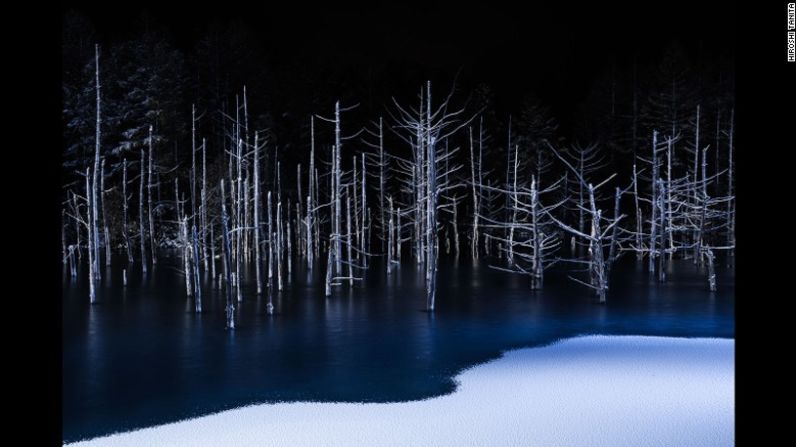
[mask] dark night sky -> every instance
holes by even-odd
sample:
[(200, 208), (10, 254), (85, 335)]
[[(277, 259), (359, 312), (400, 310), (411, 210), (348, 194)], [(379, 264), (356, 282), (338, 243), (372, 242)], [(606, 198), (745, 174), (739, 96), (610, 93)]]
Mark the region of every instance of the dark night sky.
[(580, 5), (562, 1), (543, 4), (515, 2), (502, 6), (490, 1), (448, 2), (429, 1), (418, 4), (377, 0), (358, 7), (340, 5), (338, 1), (322, 4), (257, 2), (243, 3), (234, 0), (208, 5), (181, 5), (168, 2), (137, 2), (138, 10), (108, 2), (91, 5), (78, 1), (64, 7), (86, 14), (94, 23), (101, 41), (107, 42), (125, 38), (140, 29), (142, 12), (168, 29), (176, 45), (189, 50), (211, 23), (238, 23), (252, 31), (266, 63), (273, 67), (302, 65), (315, 68), (320, 74), (329, 67), (360, 72), (379, 67), (376, 82), (392, 95), (403, 86), (416, 90), (417, 82), (427, 78), (435, 80), (435, 73), (449, 82), (458, 70), (462, 70), (461, 78), (487, 82), (493, 87), (498, 108), (514, 109), (517, 101), (527, 92), (534, 92), (556, 111), (569, 110), (589, 92), (593, 78), (613, 64), (628, 64), (635, 55), (641, 64), (658, 59), (663, 48), (671, 42), (678, 42), (693, 60), (704, 54), (712, 55), (732, 53), (734, 49), (735, 11), (730, 3), (674, 2), (590, 2)]

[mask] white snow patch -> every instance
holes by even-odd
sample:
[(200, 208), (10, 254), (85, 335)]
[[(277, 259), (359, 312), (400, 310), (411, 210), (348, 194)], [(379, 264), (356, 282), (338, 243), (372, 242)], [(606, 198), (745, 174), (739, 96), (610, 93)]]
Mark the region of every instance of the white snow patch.
[(69, 446), (292, 446), (590, 446), (734, 446), (734, 339), (690, 339), (632, 336), (584, 336), (561, 341), (545, 347), (508, 351), (500, 359), (468, 369), (457, 376), (459, 387), (453, 394), (421, 401), (397, 403), (325, 403), (305, 402), (254, 405), (160, 426), (78, 442)]

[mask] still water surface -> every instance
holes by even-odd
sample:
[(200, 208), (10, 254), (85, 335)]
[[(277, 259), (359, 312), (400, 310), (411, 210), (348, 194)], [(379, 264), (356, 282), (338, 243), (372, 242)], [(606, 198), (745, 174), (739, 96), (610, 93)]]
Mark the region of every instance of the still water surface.
[(467, 259), (440, 261), (436, 313), (425, 313), (423, 273), (407, 262), (390, 277), (375, 263), (362, 282), (338, 287), (330, 298), (324, 297), (323, 282), (324, 268), (309, 269), (295, 262), (292, 275), (282, 292), (273, 291), (274, 315), (266, 314), (267, 292), (259, 298), (252, 280), (244, 283), (244, 301), (238, 305), (238, 327), (233, 331), (224, 330), (224, 298), (211, 280), (204, 283), (204, 314), (195, 314), (193, 301), (187, 297), (178, 259), (160, 259), (157, 268), (143, 276), (138, 265), (128, 270), (128, 286), (122, 287), (122, 266), (104, 270), (96, 305), (89, 305), (84, 271), (76, 280), (63, 275), (63, 438), (66, 442), (175, 421), (252, 403), (283, 401), (359, 401), (380, 402), (422, 399), (450, 392), (456, 387), (452, 378), (463, 368), (498, 357), (503, 350), (540, 345), (579, 334), (625, 334), (694, 337), (734, 337), (734, 272), (722, 265), (717, 270), (719, 291), (710, 294), (703, 274), (689, 261), (672, 261), (668, 284), (659, 284), (629, 255), (613, 268), (607, 305), (596, 304), (590, 290), (567, 279), (565, 271), (548, 271), (544, 291), (529, 291), (527, 278), (491, 269), (483, 259), (479, 264)]

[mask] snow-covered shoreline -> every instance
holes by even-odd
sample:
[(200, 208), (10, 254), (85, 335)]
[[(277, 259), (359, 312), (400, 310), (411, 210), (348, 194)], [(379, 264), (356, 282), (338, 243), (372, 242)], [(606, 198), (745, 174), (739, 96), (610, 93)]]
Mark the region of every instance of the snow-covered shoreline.
[(68, 446), (334, 446), (484, 446), (488, 445), (547, 446), (725, 446), (734, 445), (734, 339), (627, 336), (583, 336), (560, 341), (548, 346), (508, 351), (499, 359), (464, 370), (456, 378), (459, 385), (455, 393), (427, 400), (396, 403), (327, 403), (305, 402), (254, 405), (169, 424), (73, 443)]

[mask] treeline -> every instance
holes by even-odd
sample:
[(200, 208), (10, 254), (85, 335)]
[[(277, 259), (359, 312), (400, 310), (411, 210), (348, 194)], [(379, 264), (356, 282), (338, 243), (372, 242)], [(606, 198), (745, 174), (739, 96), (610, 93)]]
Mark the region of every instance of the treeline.
[(465, 93), (454, 85), (422, 84), (414, 97), (386, 99), (376, 114), (363, 106), (339, 101), (295, 119), (298, 129), (282, 133), (271, 117), (287, 114), (284, 110), (261, 110), (266, 101), (252, 99), (270, 92), (254, 92), (245, 84), (231, 88), (218, 81), (224, 77), (187, 74), (215, 53), (187, 58), (154, 32), (107, 48), (81, 40), (64, 46), (64, 167), (68, 180), (64, 187), (62, 239), (64, 262), (75, 276), (78, 262), (88, 260), (92, 303), (96, 299), (94, 287), (116, 252), (124, 254), (125, 270), (155, 268), (159, 254), (171, 250), (182, 257), (187, 292), (201, 313), (202, 285), (209, 283), (222, 289), (227, 301), (227, 326), (235, 327), (235, 303), (245, 299), (241, 276), (246, 263), (253, 264), (257, 294), (269, 292), (268, 313), (274, 312), (270, 291), (283, 289), (296, 262), (325, 270), (325, 294), (331, 296), (335, 287), (352, 286), (370, 269), (374, 257), (383, 258), (387, 274), (409, 258), (426, 272), (428, 311), (434, 311), (437, 262), (441, 255), (486, 257), (493, 267), (529, 276), (530, 289), (543, 288), (545, 269), (561, 261), (573, 264), (573, 279), (593, 289), (600, 302), (606, 301), (612, 263), (625, 252), (635, 253), (661, 282), (666, 280), (665, 258), (687, 258), (705, 266), (707, 287), (715, 291), (714, 253), (734, 249), (734, 113), (731, 73), (689, 68), (681, 53), (670, 51), (653, 67), (632, 66), (632, 71), (615, 70), (596, 84), (580, 113), (585, 120), (565, 133), (549, 108), (530, 98), (517, 113), (498, 117), (487, 86)]

